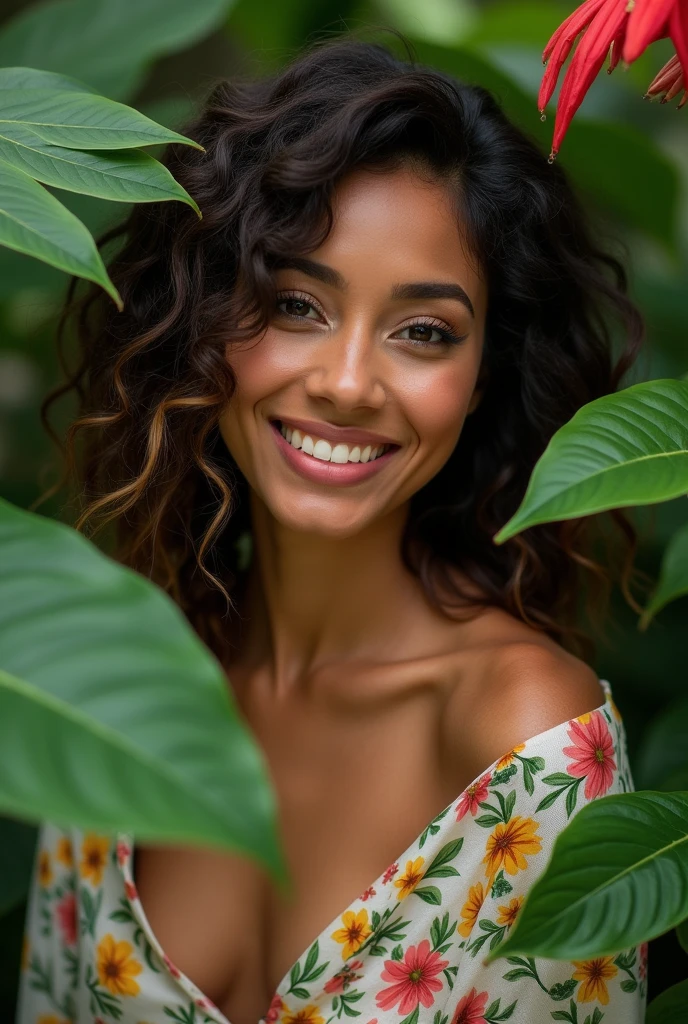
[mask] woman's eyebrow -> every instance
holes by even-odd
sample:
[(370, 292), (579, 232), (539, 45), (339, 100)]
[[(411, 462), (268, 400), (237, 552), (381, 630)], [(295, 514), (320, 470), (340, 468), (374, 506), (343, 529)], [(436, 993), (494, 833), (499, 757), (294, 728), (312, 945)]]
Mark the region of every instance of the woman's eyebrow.
[[(459, 284), (443, 282), (413, 282), (394, 286), (391, 293), (393, 299), (454, 299), (463, 304), (475, 319), (475, 313), (473, 305), (464, 289)], [(345, 291), (348, 283), (339, 272), (325, 264), (303, 257), (283, 257), (275, 263), (275, 269), (291, 269), (298, 270), (309, 276), (341, 291)]]
[(458, 284), (441, 282), (413, 282), (415, 283), (399, 284), (394, 286), (392, 290), (392, 299), (441, 299), (445, 298), (457, 300), (467, 308), (473, 318), (475, 318), (475, 313), (473, 305), (465, 290)]

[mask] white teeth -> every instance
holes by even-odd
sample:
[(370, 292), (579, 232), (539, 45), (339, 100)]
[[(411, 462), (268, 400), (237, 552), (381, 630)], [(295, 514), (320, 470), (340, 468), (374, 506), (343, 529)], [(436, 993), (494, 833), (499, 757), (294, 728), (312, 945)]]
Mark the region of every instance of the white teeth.
[(281, 424), (280, 431), (291, 446), (304, 452), (322, 461), (327, 461), (338, 464), (355, 463), (373, 461), (385, 452), (387, 446), (383, 445), (374, 446), (368, 445), (362, 448), (357, 445), (350, 449), (347, 444), (341, 443), (333, 445), (323, 439), (314, 440), (310, 435), (304, 435), (297, 429)]
[(320, 438), (315, 444), (312, 453), (314, 457), (324, 461), (330, 461), (332, 454), (332, 446), (326, 441)]

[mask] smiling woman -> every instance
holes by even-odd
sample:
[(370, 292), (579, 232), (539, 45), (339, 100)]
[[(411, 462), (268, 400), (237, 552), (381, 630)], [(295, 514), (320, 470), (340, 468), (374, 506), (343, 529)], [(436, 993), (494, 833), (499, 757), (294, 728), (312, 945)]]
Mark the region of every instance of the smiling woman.
[[(544, 524), (498, 548), (491, 539), (517, 508), (534, 464), (554, 432), (583, 404), (615, 389), (641, 341), (642, 322), (626, 296), (624, 268), (596, 244), (563, 172), (510, 124), (488, 93), (364, 43), (340, 42), (310, 49), (277, 77), (256, 83), (220, 83), (186, 132), (205, 152), (172, 147), (165, 162), (202, 208), (202, 222), (167, 203), (135, 211), (118, 232), (124, 243), (108, 268), (125, 304), (117, 313), (94, 290), (72, 306), (82, 347), (81, 363), (60, 393), (75, 387), (82, 406), (68, 437), (82, 529), (109, 526), (112, 554), (166, 588), (222, 662), (232, 693), (265, 752), (277, 795), (291, 890), (279, 892), (256, 864), (216, 851), (144, 845), (131, 836), (101, 837), (44, 825), (30, 910), (19, 1024), (59, 1013), (82, 1024), (91, 1020), (317, 1024), (356, 1015), (366, 1024), (569, 1020), (637, 1024), (643, 1018), (644, 963), (638, 949), (588, 962), (483, 963), (482, 954), (505, 938), (567, 819), (592, 798), (631, 789), (623, 726), (609, 688), (573, 651), (583, 570), (594, 579), (611, 567), (594, 563), (583, 523)], [(612, 365), (612, 322), (622, 328), (620, 360)], [(57, 927), (45, 906), (61, 906)]]

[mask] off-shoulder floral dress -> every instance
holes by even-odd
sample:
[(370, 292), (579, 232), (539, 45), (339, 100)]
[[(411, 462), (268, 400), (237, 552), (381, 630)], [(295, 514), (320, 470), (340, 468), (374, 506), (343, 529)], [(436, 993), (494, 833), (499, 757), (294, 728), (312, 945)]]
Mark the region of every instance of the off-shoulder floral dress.
[[(554, 1020), (578, 1024), (639, 1024), (644, 1018), (646, 991), (646, 947), (630, 948), (614, 956), (567, 962), (513, 956), (484, 965), (483, 957), (509, 933), (529, 889), (544, 869), (557, 836), (580, 807), (597, 797), (632, 790), (623, 725), (612, 698), (609, 682), (602, 681), (606, 700), (597, 710), (538, 734), (499, 758), (424, 829), (411, 846), (315, 939), (282, 980), (260, 1024), (325, 1024), (357, 1017), (357, 1024), (539, 1024)], [(169, 960), (149, 925), (132, 876), (132, 837), (93, 834), (46, 824), (41, 830), (27, 920), (17, 1024), (230, 1024), (221, 1011)]]

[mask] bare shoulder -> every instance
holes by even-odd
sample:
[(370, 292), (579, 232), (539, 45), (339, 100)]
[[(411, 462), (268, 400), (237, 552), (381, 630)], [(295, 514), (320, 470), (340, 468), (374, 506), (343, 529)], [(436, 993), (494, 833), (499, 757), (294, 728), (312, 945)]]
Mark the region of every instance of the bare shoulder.
[(503, 754), (536, 735), (600, 707), (605, 702), (605, 695), (596, 674), (585, 662), (559, 647), (556, 643), (529, 630), (524, 636), (517, 629), (513, 635), (506, 635), (479, 649), (469, 661), (470, 673), (463, 669), (457, 676), (457, 683), (449, 695), (445, 720), (447, 729), (447, 750), (450, 760), (459, 765), (458, 770), (473, 778)]

